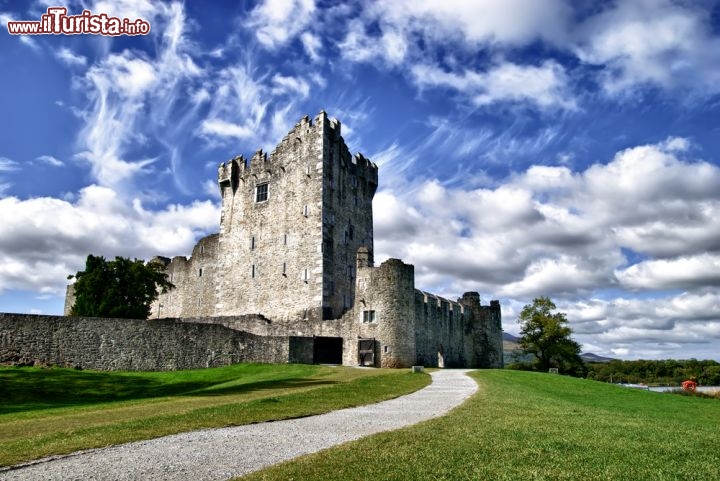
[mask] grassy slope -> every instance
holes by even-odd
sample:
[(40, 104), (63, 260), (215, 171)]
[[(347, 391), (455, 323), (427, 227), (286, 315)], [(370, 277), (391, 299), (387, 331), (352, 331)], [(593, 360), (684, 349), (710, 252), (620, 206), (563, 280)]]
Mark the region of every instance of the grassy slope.
[(720, 402), (713, 399), (701, 399), (627, 389), (607, 384), (552, 375), (502, 370), (477, 372), (473, 374), (482, 388), (475, 396), (445, 417), (398, 431), (376, 435), (250, 475), (248, 479), (289, 479), (463, 480), (720, 480), (720, 449), (717, 442), (720, 429)]
[(296, 365), (241, 364), (222, 368), (188, 371), (137, 373), (76, 371), (64, 369), (32, 369), (0, 368), (0, 467), (46, 456), (204, 428), (242, 424), (309, 415), (395, 397), (418, 389), (429, 383), (429, 375), (418, 376), (402, 371)]

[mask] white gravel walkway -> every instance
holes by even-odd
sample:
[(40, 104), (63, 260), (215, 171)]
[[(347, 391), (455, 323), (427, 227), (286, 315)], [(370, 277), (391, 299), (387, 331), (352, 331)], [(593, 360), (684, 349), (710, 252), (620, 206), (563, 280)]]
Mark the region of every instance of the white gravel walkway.
[(226, 480), (284, 461), (376, 433), (396, 429), (440, 416), (461, 403), (477, 390), (477, 384), (466, 375), (467, 370), (440, 370), (432, 373), (433, 381), (427, 388), (402, 397), (370, 405), (336, 411), (320, 415), (290, 420), (191, 432), (80, 453), (53, 459), (43, 460), (24, 466), (0, 470), (0, 480), (117, 480)]

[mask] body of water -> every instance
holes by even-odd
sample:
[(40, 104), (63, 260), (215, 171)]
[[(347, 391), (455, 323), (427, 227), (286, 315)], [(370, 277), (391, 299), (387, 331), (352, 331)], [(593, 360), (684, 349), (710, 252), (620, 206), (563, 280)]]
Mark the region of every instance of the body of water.
[[(669, 386), (664, 387), (653, 387), (647, 388), (651, 391), (658, 392), (665, 392), (675, 390), (679, 390), (682, 388), (679, 386)], [(696, 390), (700, 392), (711, 392), (720, 391), (720, 386), (698, 386)]]

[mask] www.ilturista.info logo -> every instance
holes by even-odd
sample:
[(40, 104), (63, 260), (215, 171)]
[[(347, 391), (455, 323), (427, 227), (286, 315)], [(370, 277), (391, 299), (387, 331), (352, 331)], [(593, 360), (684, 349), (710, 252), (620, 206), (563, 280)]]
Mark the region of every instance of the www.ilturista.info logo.
[(49, 7), (46, 14), (42, 14), (40, 21), (7, 21), (8, 32), (12, 35), (42, 35), (63, 34), (67, 35), (82, 34), (88, 34), (114, 36), (125, 35), (147, 35), (150, 31), (150, 23), (142, 19), (130, 20), (126, 18), (111, 17), (104, 13), (100, 14), (94, 14), (89, 10), (84, 10), (80, 15), (67, 15), (67, 7)]

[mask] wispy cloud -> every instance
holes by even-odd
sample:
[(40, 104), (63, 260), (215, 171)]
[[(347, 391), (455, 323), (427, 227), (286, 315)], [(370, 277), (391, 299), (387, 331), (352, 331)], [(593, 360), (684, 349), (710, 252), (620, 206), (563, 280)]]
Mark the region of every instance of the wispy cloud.
[(298, 36), (313, 22), (316, 8), (314, 0), (264, 0), (252, 10), (246, 22), (246, 26), (254, 30), (259, 42), (267, 48), (274, 49), (284, 45)]
[(14, 171), (18, 170), (20, 166), (18, 162), (13, 160), (6, 157), (0, 157), (0, 172), (7, 172)]
[(200, 132), (205, 135), (243, 139), (251, 138), (256, 134), (251, 128), (224, 121), (219, 119), (208, 119), (202, 122)]
[(42, 155), (36, 158), (36, 160), (38, 160), (48, 164), (55, 167), (59, 167), (64, 166), (64, 163), (60, 160), (53, 156), (49, 155)]
[(54, 51), (54, 55), (61, 61), (67, 65), (73, 67), (83, 67), (87, 65), (87, 59), (85, 56), (74, 53), (73, 51), (65, 47), (61, 47)]
[[(158, 156), (137, 156), (136, 151), (150, 140), (147, 135), (155, 135), (154, 139), (162, 145), (174, 145), (174, 149), (182, 138), (176, 135), (175, 142), (167, 141), (166, 136), (176, 131), (166, 128), (171, 123), (169, 117), (180, 99), (181, 91), (179, 87), (199, 76), (202, 71), (193, 61), (185, 34), (185, 13), (181, 4), (174, 3), (169, 5), (158, 3), (151, 8), (149, 4), (143, 4), (138, 12), (144, 12), (145, 18), (154, 18), (156, 23), (152, 33), (160, 37), (154, 57), (139, 52), (126, 50), (119, 53), (111, 53), (91, 67), (85, 75), (83, 85), (87, 91), (90, 107), (85, 115), (87, 121), (79, 139), (86, 150), (77, 156), (88, 162), (98, 183), (123, 190), (122, 186), (139, 174), (149, 172), (148, 168)], [(118, 5), (120, 9), (138, 6), (134, 5)], [(138, 127), (141, 121), (145, 123), (142, 128)]]

